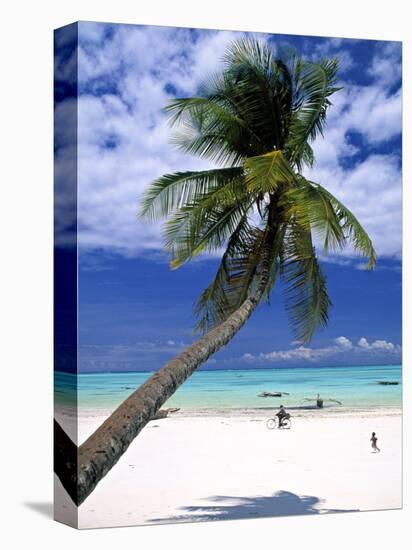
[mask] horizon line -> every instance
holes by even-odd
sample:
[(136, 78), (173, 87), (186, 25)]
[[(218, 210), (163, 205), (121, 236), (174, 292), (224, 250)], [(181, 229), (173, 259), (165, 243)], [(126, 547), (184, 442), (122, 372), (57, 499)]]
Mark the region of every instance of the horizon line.
[[(314, 368), (349, 368), (358, 367), (362, 368), (369, 367), (402, 367), (403, 363), (387, 363), (383, 364), (373, 364), (335, 365), (304, 365), (298, 366), (296, 365), (272, 367), (222, 368), (215, 368), (199, 369), (194, 372), (219, 371), (236, 371), (259, 370), (297, 369)], [(111, 370), (99, 371), (84, 371), (72, 372), (55, 369), (54, 373), (66, 374), (74, 376), (79, 375), (108, 374), (127, 374), (150, 373), (154, 373), (159, 372), (160, 369), (148, 370), (129, 370), (115, 371)]]

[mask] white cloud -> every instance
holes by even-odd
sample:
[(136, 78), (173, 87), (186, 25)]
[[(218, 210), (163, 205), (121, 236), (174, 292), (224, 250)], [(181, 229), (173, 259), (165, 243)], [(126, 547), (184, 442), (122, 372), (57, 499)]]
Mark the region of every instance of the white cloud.
[(335, 339), (335, 343), (340, 347), (347, 349), (351, 349), (352, 347), (352, 342), (347, 338), (343, 336), (342, 336)]
[[(400, 43), (383, 43), (379, 45), (370, 67), (365, 69), (372, 79), (371, 84), (362, 86), (342, 82), (343, 88), (332, 97), (333, 104), (328, 113), (328, 123), (323, 140), (319, 138), (314, 145), (316, 164), (313, 169), (306, 172), (309, 177), (325, 186), (353, 211), (370, 235), (379, 256), (401, 257), (402, 225), (401, 215), (402, 207), (401, 167), (399, 156), (389, 152), (377, 152), (376, 147), (383, 145), (393, 138), (400, 135), (402, 127), (402, 103), (400, 83), (401, 70)], [(343, 255), (353, 254), (352, 249), (344, 250)], [(358, 135), (357, 143), (353, 143), (353, 133)], [(387, 72), (387, 64), (391, 65), (391, 70)]]
[(350, 52), (342, 46), (344, 39), (325, 39), (322, 43), (313, 48), (312, 42), (308, 41), (307, 48), (310, 52), (308, 58), (315, 61), (321, 58), (339, 57), (339, 69), (341, 72), (345, 72), (353, 68), (357, 64)]
[(346, 132), (351, 130), (358, 132), (363, 135), (369, 145), (379, 144), (388, 140), (400, 133), (402, 125), (401, 96), (401, 90), (399, 89), (393, 93), (388, 93), (388, 88), (379, 82), (365, 87), (351, 87), (346, 93), (346, 97), (345, 112), (342, 113), (339, 121), (339, 127)]
[(386, 351), (393, 352), (398, 350), (399, 351), (397, 346), (392, 343), (385, 340), (377, 340), (371, 343), (368, 342), (366, 338), (362, 337), (358, 342), (358, 346), (362, 348), (362, 350), (382, 350)]
[(340, 336), (334, 340), (334, 344), (326, 347), (318, 348), (299, 346), (293, 349), (276, 351), (254, 355), (246, 352), (242, 357), (243, 361), (250, 363), (293, 361), (300, 361), (317, 362), (337, 355), (354, 356), (360, 356), (367, 354), (374, 356), (385, 357), (390, 356), (399, 357), (401, 353), (401, 346), (385, 340), (379, 340), (369, 343), (365, 337), (361, 337), (357, 344), (353, 344), (351, 340), (344, 336)]
[[(370, 235), (379, 256), (400, 257), (402, 237), (402, 208), (401, 163), (399, 157), (391, 153), (375, 153), (373, 148), (400, 134), (401, 128), (401, 89), (391, 94), (380, 83), (363, 87), (350, 87), (337, 93), (330, 111), (329, 121), (323, 140), (317, 140), (314, 146), (316, 161), (314, 168), (306, 171), (308, 177), (326, 187), (355, 214)], [(351, 132), (356, 132), (363, 142), (362, 148), (371, 152), (365, 157), (354, 157), (360, 150), (360, 146), (351, 143)], [(349, 256), (354, 252), (349, 248), (342, 253)]]
[[(79, 243), (83, 250), (103, 249), (130, 257), (162, 249), (161, 226), (137, 219), (139, 199), (150, 182), (164, 173), (212, 167), (210, 163), (178, 152), (170, 144), (170, 132), (162, 110), (175, 89), (179, 95), (191, 95), (205, 76), (217, 70), (225, 48), (239, 33), (207, 31), (195, 34), (187, 29), (119, 25), (111, 27), (111, 36), (107, 36), (104, 25), (80, 23), (79, 82), (82, 93), (78, 103)], [(399, 161), (393, 154), (375, 154), (372, 147), (385, 142), (400, 133), (401, 96), (399, 90), (392, 91), (385, 78), (384, 63), (396, 63), (396, 48), (388, 44), (378, 51), (369, 70), (374, 82), (368, 86), (345, 85), (345, 89), (334, 95), (325, 137), (314, 144), (318, 164), (307, 175), (324, 185), (353, 210), (370, 233), (380, 256), (399, 256), (401, 247), (401, 171)], [(334, 51), (349, 62), (350, 55), (341, 39), (328, 41), (316, 54), (326, 55)], [(357, 132), (370, 152), (367, 157), (348, 168), (347, 160), (359, 153), (359, 145), (350, 142), (350, 132)], [(62, 149), (56, 164), (56, 178), (64, 180), (66, 155)], [(65, 106), (64, 102), (60, 107), (63, 122)]]
[[(102, 248), (128, 256), (134, 256), (150, 250), (162, 250), (161, 225), (140, 220), (137, 215), (140, 197), (151, 181), (163, 174), (181, 170), (209, 168), (211, 163), (183, 155), (169, 145), (170, 132), (162, 109), (171, 97), (167, 90), (174, 89), (184, 96), (193, 93), (203, 77), (217, 70), (227, 44), (235, 38), (236, 32), (204, 32), (195, 39), (189, 30), (157, 27), (119, 26), (115, 28), (112, 38), (102, 42), (102, 33), (86, 24), (81, 24), (81, 45), (79, 55), (80, 86), (87, 92), (82, 94), (78, 103), (78, 127), (79, 155), (78, 159), (79, 189), (78, 213), (80, 226), (79, 243), (83, 250)], [(99, 96), (94, 93), (105, 81), (110, 89), (111, 81), (117, 88)], [(88, 36), (83, 41), (83, 28)]]
[(389, 85), (397, 81), (396, 80), (401, 78), (402, 70), (401, 62), (402, 52), (402, 42), (382, 42), (377, 52), (372, 61), (372, 63), (368, 70), (368, 73), (377, 80), (384, 84)]

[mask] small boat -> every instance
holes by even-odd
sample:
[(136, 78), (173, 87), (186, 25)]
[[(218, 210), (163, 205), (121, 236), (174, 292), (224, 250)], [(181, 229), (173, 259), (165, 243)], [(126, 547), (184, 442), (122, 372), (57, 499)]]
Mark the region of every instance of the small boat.
[(281, 397), (285, 395), (289, 395), (289, 393), (285, 392), (263, 392), (259, 394), (258, 393), (258, 397)]
[(377, 383), (381, 385), (399, 385), (399, 381), (378, 381)]
[(342, 406), (342, 402), (339, 401), (335, 399), (324, 399), (319, 395), (321, 394), (317, 394), (316, 398), (305, 398), (300, 401), (305, 402), (315, 402), (317, 408), (323, 408), (324, 404), (324, 402), (332, 402)]

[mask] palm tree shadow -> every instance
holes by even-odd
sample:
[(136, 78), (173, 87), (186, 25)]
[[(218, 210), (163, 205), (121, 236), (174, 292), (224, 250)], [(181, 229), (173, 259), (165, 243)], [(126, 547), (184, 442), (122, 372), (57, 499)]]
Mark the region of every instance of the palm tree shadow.
[(359, 509), (320, 509), (316, 507), (324, 501), (316, 496), (300, 496), (287, 491), (279, 491), (270, 496), (242, 497), (216, 495), (203, 500), (211, 501), (217, 504), (194, 506), (187, 506), (180, 509), (185, 513), (179, 515), (149, 520), (153, 523), (200, 521), (227, 520), (245, 519), (256, 517), (263, 518), (285, 516), (318, 514), (359, 511)]

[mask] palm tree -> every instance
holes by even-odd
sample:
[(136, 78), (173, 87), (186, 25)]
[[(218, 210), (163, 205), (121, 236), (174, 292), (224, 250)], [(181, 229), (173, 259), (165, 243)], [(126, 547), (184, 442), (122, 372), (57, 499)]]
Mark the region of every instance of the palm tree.
[(191, 374), (214, 353), (228, 343), (246, 322), (261, 301), (269, 297), (276, 279), (281, 278), (285, 287), (286, 306), (297, 338), (302, 343), (310, 341), (317, 328), (326, 326), (331, 302), (313, 241), (313, 235), (321, 243), (325, 252), (340, 250), (350, 241), (357, 252), (369, 259), (367, 267), (372, 269), (377, 259), (370, 238), (352, 213), (324, 187), (305, 178), (302, 170), (313, 165), (314, 156), (311, 144), (323, 132), (331, 95), (336, 92), (337, 59), (325, 59), (315, 63), (302, 59), (292, 52), (277, 58), (270, 46), (255, 40), (245, 39), (232, 44), (225, 54), (223, 71), (203, 85), (197, 97), (173, 100), (166, 109), (178, 131), (173, 140), (181, 151), (213, 160), (218, 167), (210, 170), (182, 172), (164, 175), (152, 183), (143, 200), (141, 214), (153, 220), (165, 217), (165, 245), (172, 255), (171, 267), (176, 268), (204, 252), (223, 251), (215, 277), (201, 295), (196, 307), (197, 327), (204, 335), (159, 370), (131, 395), (78, 450), (77, 479), (76, 469), (65, 464), (61, 470), (71, 475), (59, 475), (75, 502), (80, 504), (117, 461), (137, 435), (163, 404)]

